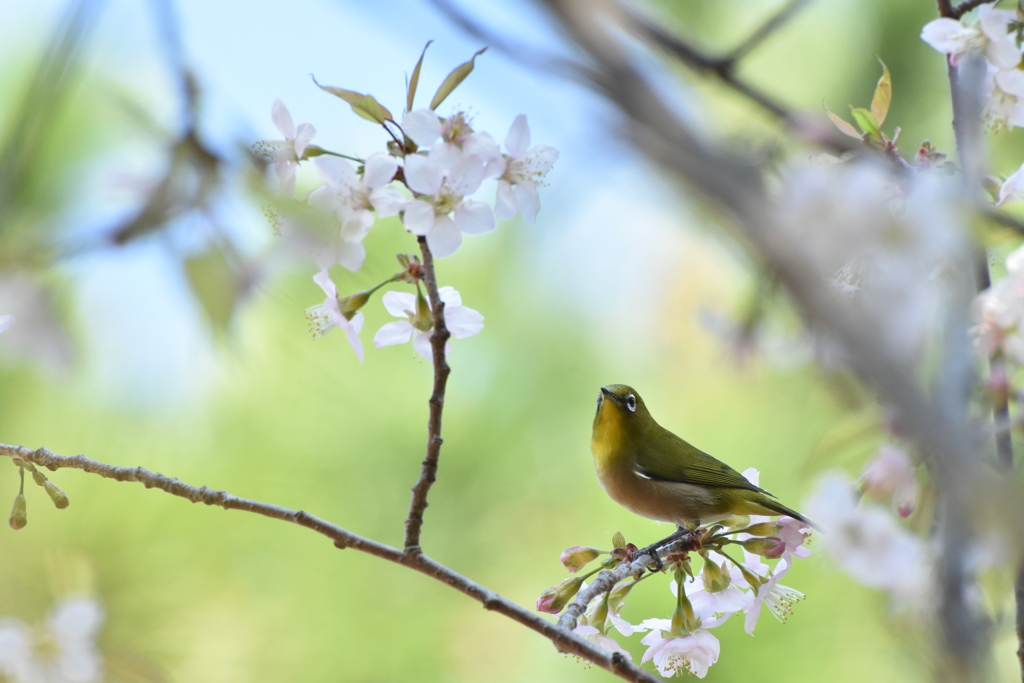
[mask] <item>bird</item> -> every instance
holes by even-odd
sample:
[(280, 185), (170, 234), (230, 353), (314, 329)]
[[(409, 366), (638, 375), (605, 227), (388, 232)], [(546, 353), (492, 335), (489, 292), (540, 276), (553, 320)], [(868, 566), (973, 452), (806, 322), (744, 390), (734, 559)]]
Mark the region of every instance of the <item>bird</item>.
[(643, 517), (676, 524), (681, 530), (692, 529), (740, 515), (786, 515), (814, 527), (808, 518), (777, 501), (773, 495), (751, 482), (731, 467), (697, 448), (657, 423), (636, 391), (628, 385), (612, 384), (601, 388), (598, 396), (591, 443), (595, 467), (600, 484), (611, 498), (627, 509)]

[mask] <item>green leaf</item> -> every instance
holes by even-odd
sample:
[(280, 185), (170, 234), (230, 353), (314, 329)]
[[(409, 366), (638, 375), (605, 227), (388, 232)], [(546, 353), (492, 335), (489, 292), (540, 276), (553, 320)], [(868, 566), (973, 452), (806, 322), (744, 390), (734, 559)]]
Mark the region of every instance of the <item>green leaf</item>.
[(475, 53), (470, 60), (460, 65), (450, 72), (436, 92), (430, 104), (430, 109), (435, 110), (447, 97), (472, 71), (474, 67), (475, 58), (486, 51), (486, 47)]
[(314, 78), (314, 82), (323, 90), (340, 98), (349, 103), (355, 113), (362, 117), (374, 122), (382, 124), (386, 121), (393, 121), (393, 117), (390, 111), (375, 100), (372, 96), (336, 87), (320, 85)]
[(625, 548), (626, 542), (624, 535), (620, 532), (617, 532), (613, 535), (612, 542), (614, 548)]
[(881, 127), (884, 122), (891, 103), (892, 93), (891, 78), (890, 73), (886, 65), (879, 60), (883, 68), (883, 73), (876, 86), (871, 105), (870, 111), (879, 128)]
[(187, 259), (184, 264), (187, 278), (193, 294), (217, 332), (225, 331), (233, 313), (241, 289), (238, 279), (228, 263), (223, 252), (215, 247), (198, 256)]
[(418, 84), (419, 77), (423, 60), (427, 49), (433, 41), (431, 40), (427, 42), (415, 67), (410, 78), (407, 89), (407, 112), (413, 111), (413, 103)]
[(851, 112), (855, 120), (860, 127), (862, 131), (877, 140), (881, 140), (882, 138), (880, 127), (871, 112), (862, 108), (855, 108), (851, 107)]
[(825, 111), (831, 120), (842, 133), (858, 140), (862, 139), (862, 135), (856, 131), (854, 127), (846, 121), (825, 107)]

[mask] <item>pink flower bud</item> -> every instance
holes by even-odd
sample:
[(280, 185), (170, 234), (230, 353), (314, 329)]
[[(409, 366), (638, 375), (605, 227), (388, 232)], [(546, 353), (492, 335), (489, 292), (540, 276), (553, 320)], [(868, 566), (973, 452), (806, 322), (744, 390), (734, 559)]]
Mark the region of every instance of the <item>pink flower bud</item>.
[(537, 611), (553, 614), (560, 612), (563, 608), (579, 591), (583, 583), (583, 578), (572, 578), (565, 581), (556, 586), (550, 588), (543, 592), (541, 596), (537, 599), (536, 606)]

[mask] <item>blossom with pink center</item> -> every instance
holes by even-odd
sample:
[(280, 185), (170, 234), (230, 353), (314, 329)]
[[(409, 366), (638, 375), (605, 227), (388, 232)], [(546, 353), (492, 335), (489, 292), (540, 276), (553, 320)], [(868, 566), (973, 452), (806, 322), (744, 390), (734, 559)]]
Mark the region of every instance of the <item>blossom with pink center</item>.
[[(412, 339), (414, 350), (427, 360), (433, 360), (431, 342), (432, 328), (420, 329), (414, 324), (417, 314), (417, 304), (416, 295), (404, 292), (388, 291), (383, 296), (383, 303), (390, 314), (403, 320), (384, 324), (373, 338), (377, 348), (405, 343)], [(454, 339), (461, 339), (474, 335), (482, 330), (484, 317), (478, 312), (462, 305), (461, 295), (452, 287), (448, 286), (439, 289), (438, 293), (444, 305), (444, 316), (446, 326)], [(450, 339), (445, 349), (445, 355), (449, 353)]]
[(339, 328), (344, 331), (349, 344), (359, 360), (363, 362), (364, 354), (362, 343), (358, 335), (364, 325), (364, 317), (362, 312), (356, 311), (349, 320), (342, 313), (339, 305), (337, 289), (326, 270), (321, 270), (313, 279), (319, 285), (326, 295), (325, 302), (306, 309), (306, 316), (309, 321), (311, 330), (315, 338), (319, 338), (334, 328)]
[(505, 161), (505, 168), (499, 179), (495, 211), (497, 219), (510, 219), (520, 212), (527, 221), (534, 222), (540, 207), (539, 195), (536, 187), (551, 169), (560, 155), (554, 147), (543, 145), (530, 148), (530, 131), (525, 115), (517, 115), (505, 140), (505, 146), (509, 153)]
[(656, 667), (662, 676), (682, 675), (687, 672), (694, 674), (699, 678), (705, 677), (710, 666), (717, 661), (720, 651), (720, 644), (717, 638), (707, 630), (699, 629), (686, 636), (670, 636), (671, 621), (666, 619), (648, 619), (644, 623), (651, 622), (655, 630), (645, 636), (641, 642), (649, 646), (642, 657), (641, 664), (653, 659)]
[(572, 631), (584, 639), (611, 653), (619, 652), (627, 658), (632, 660), (632, 655), (621, 647), (614, 639), (604, 634), (596, 627), (589, 625), (580, 624)]
[(445, 257), (454, 253), (462, 243), (462, 233), (481, 234), (493, 231), (496, 226), (494, 214), (490, 206), (482, 202), (465, 198), (477, 191), (484, 177), (484, 160), (475, 154), (462, 155), (448, 170), (436, 160), (419, 155), (412, 155), (406, 158), (404, 171), (407, 184), (416, 195), (415, 199), (406, 205), (403, 221), (407, 230), (419, 236), (424, 236), (433, 254), (438, 257)]
[(431, 109), (421, 109), (407, 114), (403, 120), (403, 132), (421, 148), (429, 148), (429, 158), (437, 163), (444, 169), (450, 169), (462, 156), (473, 155), (480, 157), (484, 165), (483, 177), (487, 179), (501, 175), (505, 168), (503, 159), (497, 144), (486, 132), (474, 132), (465, 113), (459, 112), (446, 119), (440, 119)]
[(290, 197), (294, 196), (296, 171), (299, 162), (303, 157), (307, 147), (316, 133), (315, 129), (310, 123), (304, 123), (296, 128), (289, 111), (280, 99), (275, 99), (272, 109), (272, 120), (285, 139), (276, 141), (264, 141), (257, 144), (257, 151), (265, 156), (273, 163), (283, 192)]

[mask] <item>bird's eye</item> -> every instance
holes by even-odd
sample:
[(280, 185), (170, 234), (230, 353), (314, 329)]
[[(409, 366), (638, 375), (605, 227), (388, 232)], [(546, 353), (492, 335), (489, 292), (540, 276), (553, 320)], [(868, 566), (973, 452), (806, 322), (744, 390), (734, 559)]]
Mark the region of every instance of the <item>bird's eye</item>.
[(633, 394), (629, 394), (626, 399), (626, 405), (630, 412), (636, 412), (636, 399)]

